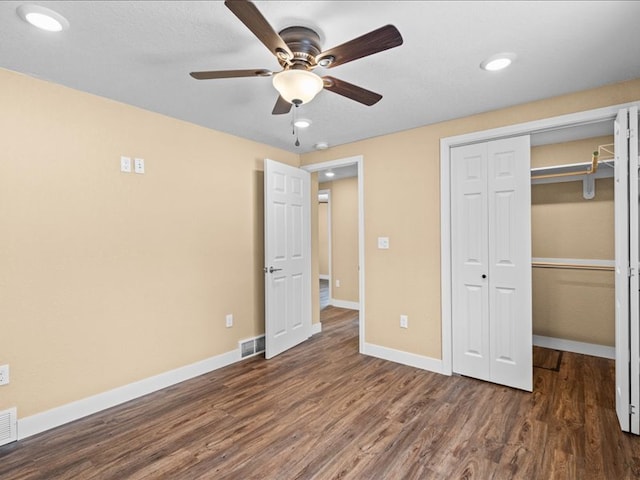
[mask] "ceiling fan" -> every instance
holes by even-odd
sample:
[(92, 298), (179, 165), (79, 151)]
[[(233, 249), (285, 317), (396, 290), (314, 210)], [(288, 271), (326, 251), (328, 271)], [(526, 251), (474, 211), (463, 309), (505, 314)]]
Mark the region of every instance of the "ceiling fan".
[(225, 4), (276, 57), (283, 70), (276, 73), (266, 69), (254, 69), (190, 72), (191, 77), (199, 80), (246, 77), (266, 77), (273, 76), (273, 84), (280, 94), (271, 114), (287, 114), (293, 105), (299, 106), (310, 101), (323, 89), (339, 94), (368, 106), (374, 105), (381, 99), (382, 95), (330, 76), (321, 77), (311, 71), (317, 67), (332, 68), (403, 44), (402, 34), (392, 25), (384, 26), (331, 49), (321, 51), (319, 35), (310, 28), (299, 26), (288, 27), (278, 33), (272, 27), (252, 2), (248, 0), (226, 0)]

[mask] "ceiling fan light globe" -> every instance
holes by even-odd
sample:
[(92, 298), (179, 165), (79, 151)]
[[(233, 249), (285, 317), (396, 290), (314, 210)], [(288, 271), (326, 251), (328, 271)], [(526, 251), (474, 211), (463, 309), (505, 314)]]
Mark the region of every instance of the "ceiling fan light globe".
[(273, 76), (273, 85), (283, 99), (292, 104), (302, 104), (307, 103), (313, 99), (323, 88), (323, 81), (319, 76), (311, 72), (304, 70), (285, 70)]

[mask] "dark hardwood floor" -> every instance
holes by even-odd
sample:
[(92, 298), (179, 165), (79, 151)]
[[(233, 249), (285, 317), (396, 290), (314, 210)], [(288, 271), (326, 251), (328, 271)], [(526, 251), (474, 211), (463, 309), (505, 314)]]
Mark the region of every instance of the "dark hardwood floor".
[(329, 306), (322, 311), (323, 331), (304, 344), (271, 360), (253, 358), (0, 449), (0, 478), (16, 480), (35, 479), (240, 479), (284, 480), (303, 479), (545, 479), (599, 479), (612, 480), (640, 478), (640, 438), (619, 431), (614, 410), (613, 361), (593, 357), (536, 349), (533, 394), (457, 376), (448, 377), (357, 354), (358, 313)]

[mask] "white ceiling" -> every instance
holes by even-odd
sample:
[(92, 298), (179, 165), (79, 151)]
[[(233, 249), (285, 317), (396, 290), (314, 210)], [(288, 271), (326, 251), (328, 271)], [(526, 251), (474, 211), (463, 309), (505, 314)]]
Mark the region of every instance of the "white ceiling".
[[(298, 153), (310, 151), (318, 141), (336, 145), (500, 108), (640, 77), (640, 2), (634, 1), (494, 1), (490, 2), (470, 1), (255, 1), (258, 8), (276, 30), (298, 24), (316, 29), (326, 50), (389, 23), (396, 25), (405, 40), (402, 46), (317, 73), (328, 74), (382, 94), (384, 98), (371, 108), (324, 90), (310, 103), (300, 108), (300, 115), (313, 120), (311, 128), (300, 132), (301, 147), (294, 147), (290, 115), (270, 115), (277, 96), (269, 77), (198, 81), (187, 75), (190, 71), (261, 68), (279, 71), (275, 58), (220, 1), (72, 1), (32, 2), (54, 9), (70, 21), (70, 29), (58, 34), (40, 31), (20, 20), (15, 9), (24, 2), (0, 1), (0, 67), (30, 75)], [(490, 73), (477, 67), (487, 56), (504, 51), (516, 52), (518, 59), (508, 70)]]
[[(354, 177), (358, 176), (358, 167), (356, 162), (352, 164), (343, 166), (324, 169), (318, 171), (318, 179), (319, 183), (336, 181), (347, 178)], [(333, 173), (333, 176), (326, 176), (327, 172)]]

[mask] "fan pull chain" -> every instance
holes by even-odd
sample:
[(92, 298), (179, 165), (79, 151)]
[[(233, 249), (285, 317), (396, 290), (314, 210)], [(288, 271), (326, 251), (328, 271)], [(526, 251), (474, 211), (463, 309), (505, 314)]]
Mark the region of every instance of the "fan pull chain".
[(295, 108), (294, 108), (292, 113), (293, 117), (293, 121), (292, 123), (293, 127), (292, 129), (292, 133), (296, 138), (294, 145), (297, 147), (301, 146), (300, 145), (298, 134), (298, 129), (296, 126), (296, 112), (298, 107), (299, 109), (300, 102), (295, 100), (294, 101), (293, 103)]

